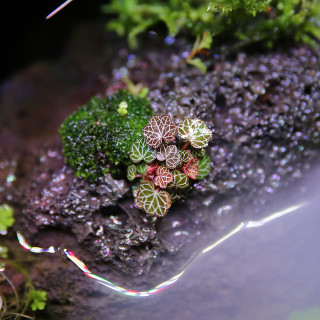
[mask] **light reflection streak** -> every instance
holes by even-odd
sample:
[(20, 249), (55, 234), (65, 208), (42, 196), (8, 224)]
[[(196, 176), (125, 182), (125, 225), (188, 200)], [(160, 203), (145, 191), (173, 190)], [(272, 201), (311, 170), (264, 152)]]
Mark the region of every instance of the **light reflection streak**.
[(293, 212), (297, 210), (306, 204), (307, 203), (302, 203), (300, 204), (291, 206), (291, 207), (285, 209), (274, 213), (266, 217), (256, 221), (251, 221), (245, 222), (247, 223), (242, 222), (235, 228), (227, 234), (203, 250), (202, 253), (205, 253), (211, 250), (232, 236), (242, 230), (252, 228), (260, 227), (271, 221), (272, 221), (285, 215)]
[[(185, 269), (172, 277), (168, 280), (147, 291), (132, 291), (116, 285), (106, 279), (92, 273), (82, 260), (80, 260), (73, 252), (63, 248), (63, 253), (87, 276), (95, 280), (99, 283), (121, 294), (134, 297), (146, 297), (159, 292), (176, 282), (184, 273)], [(240, 231), (251, 228), (261, 227), (267, 223), (286, 215), (295, 212), (307, 203), (300, 203), (302, 204), (295, 205), (280, 211), (274, 213), (262, 219), (254, 221), (242, 222), (236, 227), (228, 233), (204, 249), (201, 253), (206, 253), (219, 245)], [(33, 247), (28, 244), (23, 236), (20, 232), (17, 232), (18, 241), (23, 248), (34, 253), (55, 253), (60, 250), (60, 248), (56, 249), (52, 246), (46, 249), (38, 247)]]
[(46, 19), (47, 20), (49, 19), (65, 7), (74, 0), (67, 0), (58, 7), (47, 16)]

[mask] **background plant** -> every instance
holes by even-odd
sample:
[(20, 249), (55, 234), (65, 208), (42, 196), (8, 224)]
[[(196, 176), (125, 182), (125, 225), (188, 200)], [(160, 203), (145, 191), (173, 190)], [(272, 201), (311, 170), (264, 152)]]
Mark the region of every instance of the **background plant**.
[(320, 11), (320, 0), (209, 0), (205, 1), (185, 0), (155, 0), (151, 1), (141, 0), (113, 0), (102, 8), (104, 12), (114, 16), (107, 25), (110, 30), (114, 30), (121, 36), (127, 36), (130, 47), (134, 49), (138, 47), (138, 35), (152, 28), (165, 24), (169, 36), (186, 35), (194, 37), (195, 45), (186, 61), (205, 71), (205, 67), (199, 58), (194, 58), (195, 54), (211, 47), (211, 39), (214, 38), (214, 44), (218, 41), (232, 40), (237, 46), (259, 44), (271, 47), (276, 43), (285, 39), (289, 39), (299, 42), (303, 42), (315, 47), (319, 47), (320, 33), (319, 29)]
[[(46, 304), (46, 292), (44, 291), (35, 289), (32, 283), (27, 271), (19, 264), (16, 261), (9, 259), (9, 252), (8, 248), (4, 246), (0, 246), (0, 282), (6, 282), (13, 292), (12, 294), (3, 294), (0, 292), (0, 320), (11, 319), (33, 319), (35, 318), (26, 314), (30, 308), (34, 311), (44, 309)], [(8, 228), (14, 224), (14, 213), (13, 208), (5, 204), (0, 206), (0, 226), (1, 234), (3, 235), (7, 234)], [(7, 268), (11, 268), (15, 272), (23, 275), (24, 281), (23, 288), (16, 288), (6, 273)]]

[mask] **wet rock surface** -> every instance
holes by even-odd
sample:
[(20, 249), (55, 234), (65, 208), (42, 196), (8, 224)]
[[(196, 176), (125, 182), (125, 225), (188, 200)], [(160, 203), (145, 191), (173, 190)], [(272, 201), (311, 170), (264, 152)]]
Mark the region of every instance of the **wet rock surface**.
[[(141, 59), (129, 54), (119, 42), (119, 54), (111, 66), (109, 61), (116, 50), (106, 51), (102, 34), (91, 38), (92, 45), (83, 50), (83, 55), (74, 61), (74, 51), (79, 52), (80, 33), (91, 34), (90, 28), (86, 28), (77, 34), (66, 55), (55, 66), (44, 65), (33, 67), (1, 86), (2, 124), (0, 135), (0, 180), (1, 184), (0, 203), (8, 203), (16, 208), (16, 230), (20, 230), (33, 245), (46, 246), (63, 246), (73, 250), (96, 273), (126, 288), (146, 290), (175, 274), (200, 248), (222, 235), (239, 222), (248, 219), (258, 219), (264, 204), (272, 202), (273, 196), (308, 175), (309, 168), (319, 160), (320, 124), (320, 67), (318, 55), (304, 47), (258, 55), (214, 56), (208, 60), (209, 72), (202, 76), (198, 70), (181, 64), (182, 48), (165, 48), (158, 52), (146, 52)], [(57, 129), (64, 117), (94, 94), (104, 95), (124, 86), (118, 76), (125, 68), (134, 82), (146, 84), (151, 89), (149, 95), (152, 106), (157, 113), (169, 113), (178, 121), (188, 117), (197, 117), (206, 121), (215, 134), (208, 148), (212, 161), (212, 171), (207, 179), (196, 183), (188, 199), (172, 207), (166, 217), (160, 220), (149, 217), (134, 207), (129, 184), (121, 180), (114, 180), (109, 176), (94, 184), (76, 178), (71, 168), (65, 165)], [(63, 259), (49, 259), (36, 262), (32, 276), (36, 285), (46, 290), (50, 300), (48, 312), (66, 318), (85, 318), (87, 312), (82, 300), (101, 292), (100, 285), (81, 281), (83, 275)], [(107, 294), (114, 306), (109, 310), (110, 314), (118, 314), (120, 297)], [(70, 80), (70, 89), (62, 88), (60, 81), (64, 76)], [(47, 95), (42, 89), (43, 79), (53, 86)], [(95, 299), (94, 308), (104, 310), (103, 300)], [(64, 66), (77, 62), (77, 68), (66, 70)], [(26, 82), (33, 89), (24, 97)], [(301, 187), (301, 198), (308, 191)], [(37, 270), (42, 270), (43, 277), (37, 277)], [(79, 304), (76, 310), (69, 305)]]

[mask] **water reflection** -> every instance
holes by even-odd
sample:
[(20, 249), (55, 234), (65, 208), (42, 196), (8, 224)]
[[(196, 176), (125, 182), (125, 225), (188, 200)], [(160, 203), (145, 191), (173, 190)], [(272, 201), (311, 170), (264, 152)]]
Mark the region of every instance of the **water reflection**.
[[(130, 296), (142, 297), (146, 297), (161, 291), (174, 283), (184, 274), (185, 270), (183, 270), (166, 281), (147, 291), (135, 291), (123, 288), (99, 276), (92, 273), (83, 261), (80, 260), (73, 252), (63, 248), (63, 251), (67, 257), (69, 259), (87, 276), (95, 280), (99, 283), (119, 293)], [(273, 213), (262, 219), (254, 221), (243, 222), (228, 233), (204, 249), (202, 250), (202, 254), (208, 252), (233, 236), (240, 231), (251, 228), (255, 228), (264, 226), (267, 223), (291, 213), (303, 207), (307, 203), (302, 203), (300, 204), (294, 205), (280, 211)], [(28, 244), (23, 235), (19, 232), (17, 232), (18, 241), (24, 249), (34, 253), (55, 253), (62, 249), (60, 248), (55, 249), (52, 245), (48, 248), (33, 247)]]

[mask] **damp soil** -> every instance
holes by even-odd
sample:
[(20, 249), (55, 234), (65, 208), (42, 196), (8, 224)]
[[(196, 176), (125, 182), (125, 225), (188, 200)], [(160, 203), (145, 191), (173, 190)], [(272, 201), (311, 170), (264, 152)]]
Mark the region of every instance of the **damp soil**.
[[(94, 273), (130, 290), (147, 290), (166, 280), (183, 268), (198, 251), (241, 221), (259, 219), (265, 205), (277, 207), (273, 202), (274, 195), (284, 192), (293, 185), (299, 185), (299, 197), (304, 198), (308, 192), (303, 182), (320, 156), (320, 63), (318, 54), (305, 46), (301, 46), (261, 53), (231, 52), (207, 56), (208, 71), (204, 76), (198, 70), (183, 63), (183, 57), (190, 47), (182, 42), (166, 47), (154, 40), (139, 53), (131, 54), (123, 42), (116, 40), (112, 34), (105, 33), (100, 25), (82, 25), (72, 36), (60, 60), (52, 63), (38, 62), (4, 82), (0, 88), (1, 117), (0, 122), (0, 203), (6, 203), (14, 207), (16, 220), (14, 231), (20, 231), (32, 245), (44, 247), (53, 246), (72, 250)], [(164, 219), (150, 218), (133, 206), (131, 186), (126, 180), (114, 180), (110, 175), (93, 184), (75, 177), (71, 168), (65, 164), (58, 130), (63, 118), (94, 95), (104, 96), (124, 87), (120, 75), (127, 72), (134, 83), (142, 83), (150, 89), (149, 98), (155, 113), (170, 114), (177, 122), (188, 117), (196, 117), (205, 120), (214, 134), (208, 148), (212, 161), (212, 171), (204, 181), (195, 183), (187, 199), (174, 205)], [(87, 319), (91, 311), (103, 314), (107, 296), (110, 319), (115, 319), (121, 312), (121, 297), (114, 295), (92, 280), (88, 281), (77, 267), (67, 260), (63, 254), (43, 255), (33, 262), (30, 274), (34, 285), (48, 292), (48, 302), (44, 318)]]

